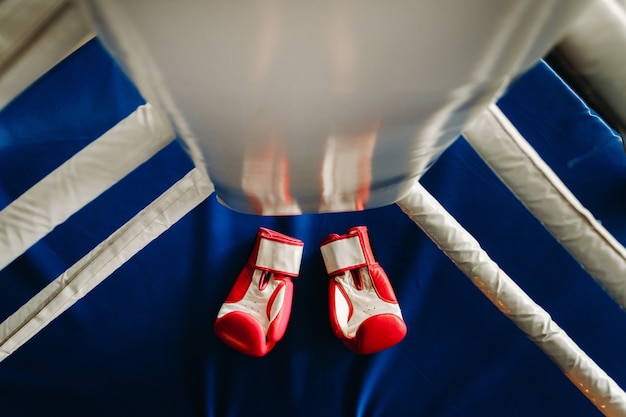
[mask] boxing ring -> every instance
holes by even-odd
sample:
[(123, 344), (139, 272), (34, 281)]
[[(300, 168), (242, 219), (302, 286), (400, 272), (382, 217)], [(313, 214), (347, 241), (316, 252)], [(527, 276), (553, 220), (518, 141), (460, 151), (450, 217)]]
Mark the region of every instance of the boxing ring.
[[(331, 192), (354, 184), (334, 183), (322, 174), (322, 209), (314, 213), (292, 196), (278, 192), (265, 214), (263, 195), (256, 214), (227, 209), (220, 193), (242, 209), (248, 204), (222, 183), (216, 187), (203, 164), (206, 151), (184, 137), (192, 128), (145, 79), (133, 83), (98, 38), (87, 42), (0, 111), (0, 148), (2, 188), (0, 219), (0, 387), (0, 411), (7, 415), (78, 415), (88, 409), (106, 415), (246, 415), (261, 410), (259, 415), (572, 415), (626, 416), (625, 370), (621, 347), (625, 344), (626, 263), (623, 185), (626, 180), (626, 162), (619, 132), (624, 127), (625, 85), (620, 54), (605, 55), (585, 32), (592, 24), (568, 37), (554, 50), (588, 69), (596, 59), (604, 65), (580, 78), (602, 98), (606, 108), (592, 108), (545, 60), (533, 64), (465, 123), (458, 139), (433, 144), (440, 152), (392, 205), (362, 206), (375, 191), (352, 199), (336, 199)], [(393, 283), (409, 332), (397, 346), (371, 356), (353, 355), (328, 331), (327, 278), (318, 248), (325, 235), (366, 224), (378, 259)], [(247, 358), (217, 341), (211, 329), (220, 305), (249, 252), (257, 228), (265, 226), (302, 239), (305, 251), (296, 281), (293, 310), (286, 336), (266, 358)], [(602, 41), (626, 44), (626, 14), (619, 4), (607, 1), (586, 11), (615, 20), (613, 37)], [(353, 162), (323, 159), (333, 175), (349, 174)], [(265, 190), (264, 179), (242, 184), (248, 195)], [(325, 145), (343, 154), (341, 136)], [(362, 152), (371, 159), (380, 149), (373, 146)], [(276, 164), (280, 178), (280, 159), (270, 155), (269, 164)], [(368, 134), (361, 134), (356, 143), (368, 143)], [(287, 209), (282, 213), (273, 204), (278, 201)], [(159, 105), (145, 99), (154, 94)], [(430, 128), (445, 130), (437, 121)], [(72, 400), (61, 396), (69, 390)]]

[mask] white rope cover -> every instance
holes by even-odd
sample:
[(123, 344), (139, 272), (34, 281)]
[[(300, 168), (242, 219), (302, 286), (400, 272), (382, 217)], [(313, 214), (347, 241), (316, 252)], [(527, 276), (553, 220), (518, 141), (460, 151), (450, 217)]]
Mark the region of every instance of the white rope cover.
[(213, 190), (212, 182), (201, 172), (195, 168), (134, 217), (47, 286), (0, 324), (0, 362), (25, 343), (53, 320), (92, 290), (149, 243), (159, 236), (210, 195)]
[(165, 114), (147, 104), (138, 108), (99, 138), (87, 146), (41, 180), (0, 212), (0, 270), (5, 267), (53, 229), (151, 157), (175, 138), (174, 132)]
[(496, 105), (492, 105), (472, 122), (463, 132), (466, 139), (491, 168), (532, 213), (596, 280), (622, 308), (626, 308), (626, 250), (593, 216), (576, 198), (528, 143)]
[(476, 241), (417, 181), (406, 197), (397, 202), (399, 206), (437, 245), (456, 265), (489, 299), (496, 307), (510, 319), (549, 357), (553, 360), (576, 387), (607, 417), (622, 417), (626, 415), (626, 393), (590, 358), (569, 337), (551, 318), (548, 313), (539, 306), (505, 273), (493, 262)]

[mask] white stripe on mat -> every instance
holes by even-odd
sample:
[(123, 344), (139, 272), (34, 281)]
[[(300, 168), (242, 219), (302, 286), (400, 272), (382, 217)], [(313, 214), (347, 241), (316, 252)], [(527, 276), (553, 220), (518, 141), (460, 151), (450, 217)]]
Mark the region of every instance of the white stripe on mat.
[(397, 202), (399, 206), (437, 245), (497, 308), (511, 320), (554, 362), (558, 365), (568, 379), (607, 417), (622, 417), (626, 415), (626, 393), (552, 320), (548, 313), (539, 306), (504, 272), (489, 257), (472, 235), (463, 228), (417, 181), (406, 197)]
[(99, 138), (87, 146), (41, 180), (0, 212), (0, 271), (53, 229), (151, 157), (175, 138), (174, 132), (165, 114), (146, 103), (141, 106)]
[(214, 188), (210, 181), (199, 169), (195, 168), (129, 221), (47, 286), (0, 324), (0, 362), (30, 339), (48, 324), (88, 293), (153, 240), (159, 236), (210, 195)]
[(521, 134), (496, 105), (492, 105), (469, 125), (463, 132), (466, 139), (497, 175), (532, 213), (613, 298), (622, 308), (626, 308), (626, 250), (594, 217), (580, 202), (527, 142)]

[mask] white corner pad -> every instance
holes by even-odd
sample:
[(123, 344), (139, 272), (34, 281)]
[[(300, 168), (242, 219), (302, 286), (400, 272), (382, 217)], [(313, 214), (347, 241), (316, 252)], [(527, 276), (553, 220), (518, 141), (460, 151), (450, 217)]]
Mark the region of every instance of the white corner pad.
[(364, 255), (359, 236), (354, 236), (330, 242), (320, 247), (320, 248), (328, 274), (331, 275), (339, 271), (347, 269), (360, 267), (366, 265), (366, 261)]
[(619, 124), (618, 129), (626, 129), (626, 77), (624, 51), (626, 47), (626, 3), (622, 0), (596, 0), (590, 2), (584, 13), (568, 27), (566, 31), (555, 48), (567, 61), (579, 77), (583, 78), (587, 88), (591, 88), (612, 111)]
[(213, 190), (212, 182), (199, 170), (194, 168), (149, 205), (47, 286), (0, 324), (0, 362), (29, 340), (47, 325), (93, 289), (149, 243), (158, 237), (209, 196)]
[(297, 276), (299, 273), (303, 249), (302, 245), (289, 244), (269, 239), (261, 238), (259, 244), (259, 248), (256, 261), (256, 266), (260, 268), (283, 273), (290, 276)]
[(607, 417), (626, 416), (626, 395), (619, 385), (584, 352), (575, 343), (551, 318), (549, 314), (538, 305), (503, 271), (489, 257), (472, 235), (463, 228), (417, 181), (406, 197), (397, 202), (399, 206), (453, 262), (496, 307), (519, 327), (562, 371), (569, 380)]
[(139, 107), (132, 113), (90, 144), (77, 153), (0, 211), (0, 270), (5, 267), (53, 229), (150, 158), (174, 139), (175, 135), (167, 116), (148, 103)]
[(463, 135), (471, 145), (496, 174), (528, 209), (594, 278), (622, 308), (626, 308), (626, 250), (595, 218), (581, 203), (543, 160), (496, 105), (492, 105), (464, 128)]

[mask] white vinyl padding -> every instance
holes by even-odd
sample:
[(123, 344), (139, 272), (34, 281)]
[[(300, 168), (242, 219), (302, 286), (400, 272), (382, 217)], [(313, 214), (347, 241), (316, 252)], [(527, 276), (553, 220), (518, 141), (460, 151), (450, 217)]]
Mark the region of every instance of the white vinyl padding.
[(619, 122), (621, 130), (626, 128), (626, 3), (613, 0), (595, 0), (589, 2), (588, 10), (584, 13), (574, 22), (556, 47), (557, 51), (563, 55), (578, 75), (584, 79), (588, 87), (601, 98), (603, 102), (609, 106)]
[[(525, 1), (473, 0), (462, 3), (398, 1), (392, 7), (379, 1), (302, 3), (298, 2), (249, 3), (245, 7), (231, 2), (186, 1), (184, 7), (171, 1), (84, 0), (86, 11), (94, 22), (100, 39), (148, 101), (168, 111), (182, 140), (201, 152), (223, 203), (234, 210), (252, 214), (279, 215), (378, 207), (393, 204), (457, 137), (466, 119), (499, 97), (509, 83), (547, 53), (576, 18), (587, 10), (588, 0), (529, 0)], [(258, 151), (274, 147), (273, 158), (288, 169), (264, 162), (267, 157)], [(464, 36), (450, 36), (454, 27), (463, 28)], [(335, 140), (354, 140), (355, 146), (345, 147)], [(186, 22), (169, 31), (172, 21)], [(226, 16), (239, 23), (234, 27)]]
[(584, 352), (576, 344), (552, 319), (549, 314), (532, 300), (487, 254), (473, 236), (462, 227), (417, 181), (406, 197), (397, 202), (399, 206), (437, 245), (490, 301), (522, 330), (562, 371), (569, 380), (607, 417), (622, 417), (626, 415), (626, 395), (619, 385)]
[(202, 172), (195, 168), (166, 191), (153, 202), (43, 289), (24, 305), (0, 324), (0, 362), (29, 340), (48, 324), (88, 293), (153, 240), (159, 236), (210, 195), (213, 190), (211, 182)]
[(579, 201), (529, 144), (496, 105), (492, 105), (464, 129), (464, 136), (477, 152), (511, 190), (532, 213), (622, 307), (626, 307), (626, 250), (594, 217)]
[(166, 115), (147, 103), (140, 107), (100, 137), (80, 151), (37, 183), (0, 212), (0, 269), (5, 267), (35, 243), (68, 218), (155, 154), (174, 139), (175, 135)]

